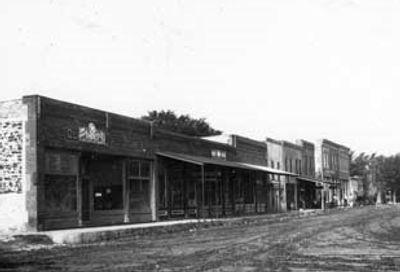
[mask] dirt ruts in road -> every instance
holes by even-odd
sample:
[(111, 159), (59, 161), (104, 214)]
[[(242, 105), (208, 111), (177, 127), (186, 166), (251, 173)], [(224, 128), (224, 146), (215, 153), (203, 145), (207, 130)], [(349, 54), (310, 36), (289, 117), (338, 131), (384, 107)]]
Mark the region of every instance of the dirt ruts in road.
[(207, 228), (195, 228), (181, 232), (134, 237), (88, 245), (41, 248), (28, 251), (4, 251), (0, 258), (4, 269), (11, 271), (15, 270), (34, 271), (56, 270), (69, 271), (203, 271), (377, 271), (398, 271), (400, 262), (400, 206), (385, 206), (381, 208), (369, 207), (353, 209), (331, 210), (324, 214), (305, 217), (277, 218), (272, 221), (270, 216), (261, 216), (232, 224), (228, 222)]

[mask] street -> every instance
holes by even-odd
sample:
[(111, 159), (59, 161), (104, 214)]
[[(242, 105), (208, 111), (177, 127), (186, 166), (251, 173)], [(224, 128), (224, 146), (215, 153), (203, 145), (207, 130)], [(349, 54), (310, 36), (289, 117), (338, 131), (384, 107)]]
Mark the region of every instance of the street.
[(350, 209), (329, 210), (322, 214), (291, 217), (274, 217), (263, 215), (235, 221), (170, 232), (149, 234), (88, 245), (39, 245), (32, 247), (25, 245), (16, 246), (11, 243), (0, 243), (0, 271), (179, 271), (400, 271), (400, 206), (393, 205), (377, 207), (373, 206)]

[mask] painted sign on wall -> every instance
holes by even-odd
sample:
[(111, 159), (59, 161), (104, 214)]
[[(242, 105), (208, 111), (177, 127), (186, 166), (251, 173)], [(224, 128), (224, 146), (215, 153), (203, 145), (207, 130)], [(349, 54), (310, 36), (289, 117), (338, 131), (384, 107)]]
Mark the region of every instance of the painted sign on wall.
[(91, 143), (100, 144), (106, 144), (106, 141), (105, 132), (99, 129), (97, 129), (94, 123), (90, 122), (87, 127), (80, 127), (79, 130), (79, 141)]
[(106, 135), (104, 131), (100, 129), (98, 129), (94, 123), (90, 122), (87, 126), (83, 127), (79, 127), (78, 130), (67, 129), (67, 138), (71, 140), (74, 140), (87, 143), (91, 143), (95, 144), (104, 145), (106, 144)]

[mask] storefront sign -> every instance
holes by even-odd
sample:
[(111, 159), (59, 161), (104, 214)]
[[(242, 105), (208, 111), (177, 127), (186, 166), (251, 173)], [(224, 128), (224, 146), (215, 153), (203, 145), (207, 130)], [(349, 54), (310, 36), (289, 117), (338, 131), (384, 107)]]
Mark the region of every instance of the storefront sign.
[(106, 139), (105, 132), (97, 128), (96, 127), (94, 123), (90, 122), (87, 127), (80, 127), (76, 130), (70, 129), (70, 128), (66, 130), (66, 138), (70, 140), (78, 141), (82, 142), (89, 143), (104, 145), (106, 144)]
[(79, 133), (78, 137), (79, 141), (91, 143), (100, 144), (104, 145), (106, 142), (105, 132), (99, 129), (97, 129), (94, 123), (90, 122), (87, 127), (80, 127), (79, 129)]

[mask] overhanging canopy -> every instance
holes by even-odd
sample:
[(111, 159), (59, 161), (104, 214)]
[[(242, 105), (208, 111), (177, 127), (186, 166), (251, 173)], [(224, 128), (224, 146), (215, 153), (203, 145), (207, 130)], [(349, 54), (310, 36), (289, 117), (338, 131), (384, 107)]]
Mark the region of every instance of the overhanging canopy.
[(323, 183), (332, 184), (332, 182), (324, 180), (319, 179), (309, 178), (301, 176), (297, 176), (296, 178), (301, 181), (306, 181), (316, 183)]
[(280, 175), (293, 176), (297, 176), (296, 174), (275, 169), (264, 166), (245, 163), (239, 162), (228, 161), (211, 158), (199, 156), (188, 155), (179, 153), (167, 152), (157, 152), (156, 155), (172, 159), (181, 161), (198, 165), (202, 166), (203, 165), (215, 165), (233, 168), (245, 169), (247, 170), (267, 172), (267, 173)]

